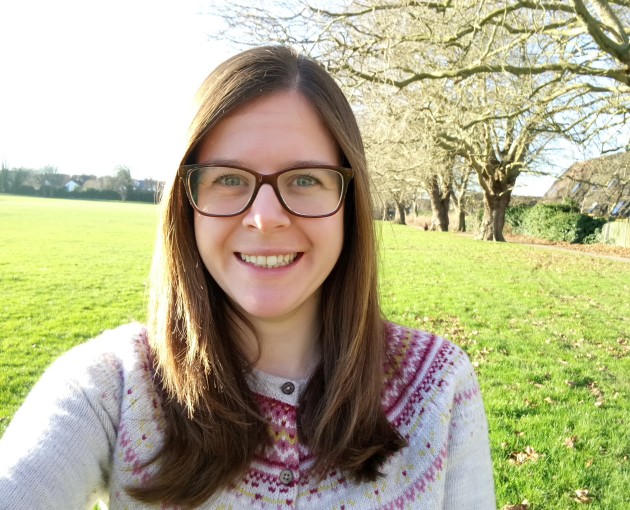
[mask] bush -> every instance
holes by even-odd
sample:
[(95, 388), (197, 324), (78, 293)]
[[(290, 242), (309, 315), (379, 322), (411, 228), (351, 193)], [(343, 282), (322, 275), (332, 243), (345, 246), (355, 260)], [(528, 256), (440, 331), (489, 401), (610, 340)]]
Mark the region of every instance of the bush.
[(582, 244), (595, 244), (602, 243), (601, 230), (598, 231), (588, 235), (582, 240)]
[(525, 204), (520, 204), (522, 205), (511, 206), (506, 209), (505, 219), (506, 223), (510, 226), (513, 233), (521, 233), (521, 228), (525, 215), (531, 210), (532, 206)]
[(563, 241), (571, 243), (596, 242), (606, 220), (591, 217), (576, 212), (574, 204), (538, 204), (525, 212), (522, 217), (519, 233), (552, 241)]
[(87, 190), (76, 193), (75, 194), (77, 198), (81, 199), (94, 200), (92, 199), (101, 200), (121, 200), (120, 195), (116, 191), (108, 189), (101, 190), (95, 189), (89, 189)]
[(131, 201), (151, 203), (157, 203), (158, 201), (157, 193), (155, 191), (137, 190), (130, 190), (127, 196), (127, 201)]
[(37, 196), (38, 194), (38, 190), (31, 186), (25, 185), (20, 185), (15, 189), (11, 191), (13, 194), (31, 196)]
[(607, 221), (602, 218), (593, 218), (593, 217), (581, 214), (578, 223), (578, 239), (577, 243), (586, 244), (595, 244), (601, 242), (601, 238), (602, 230)]

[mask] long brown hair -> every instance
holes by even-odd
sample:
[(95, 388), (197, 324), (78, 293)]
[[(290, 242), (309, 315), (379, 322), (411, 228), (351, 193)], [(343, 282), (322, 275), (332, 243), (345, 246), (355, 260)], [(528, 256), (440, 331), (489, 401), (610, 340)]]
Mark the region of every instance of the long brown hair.
[[(354, 177), (345, 201), (343, 250), (334, 268), (322, 286), (320, 342), (322, 357), (301, 399), (298, 413), (300, 439), (317, 457), (313, 472), (319, 476), (335, 466), (357, 481), (375, 480), (384, 461), (405, 443), (386, 419), (381, 403), (385, 346), (384, 326), (377, 295), (376, 243), (363, 142), (353, 112), (337, 84), (319, 64), (284, 47), (272, 46), (244, 51), (221, 64), (205, 81), (198, 92), (199, 109), (192, 123), (188, 146), (181, 164), (193, 163), (197, 144), (221, 119), (246, 103), (278, 91), (296, 90), (309, 100), (336, 141), (347, 165), (354, 169)], [(128, 490), (134, 497), (147, 502), (162, 502), (187, 506), (198, 505), (245, 473), (253, 458), (269, 441), (267, 427), (244, 377), (251, 366), (237, 347), (238, 327), (235, 316), (244, 321), (205, 268), (196, 247), (193, 225), (193, 212), (181, 181), (175, 177), (163, 192), (161, 224), (152, 268), (148, 326), (166, 421), (165, 444), (156, 458), (158, 470), (147, 486)]]

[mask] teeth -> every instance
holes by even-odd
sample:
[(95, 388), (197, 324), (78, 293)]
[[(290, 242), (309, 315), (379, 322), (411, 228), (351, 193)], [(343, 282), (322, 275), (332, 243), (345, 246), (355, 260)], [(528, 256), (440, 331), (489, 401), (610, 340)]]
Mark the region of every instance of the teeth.
[(269, 256), (255, 255), (249, 255), (240, 253), (241, 260), (260, 267), (267, 268), (272, 268), (285, 266), (291, 263), (297, 257), (297, 253), (273, 255)]

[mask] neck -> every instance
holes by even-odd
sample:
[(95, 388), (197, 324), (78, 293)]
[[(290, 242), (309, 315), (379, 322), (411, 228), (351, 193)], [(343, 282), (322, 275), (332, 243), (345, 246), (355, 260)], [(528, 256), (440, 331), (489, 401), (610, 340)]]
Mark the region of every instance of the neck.
[(293, 379), (300, 379), (308, 377), (315, 368), (319, 360), (319, 324), (318, 303), (316, 299), (312, 304), (308, 304), (297, 316), (292, 316), (289, 320), (281, 318), (277, 319), (262, 319), (246, 315), (254, 328), (255, 334), (247, 330), (243, 337), (243, 342), (246, 356), (251, 360), (255, 360), (255, 368), (272, 375)]

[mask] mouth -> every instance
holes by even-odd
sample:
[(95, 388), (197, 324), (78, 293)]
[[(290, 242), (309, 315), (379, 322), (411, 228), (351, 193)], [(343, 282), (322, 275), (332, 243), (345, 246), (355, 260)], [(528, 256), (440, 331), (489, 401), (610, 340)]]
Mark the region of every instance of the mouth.
[(265, 255), (251, 255), (240, 253), (237, 255), (245, 262), (261, 268), (276, 268), (286, 266), (295, 261), (298, 257), (298, 253), (281, 254), (264, 256)]

